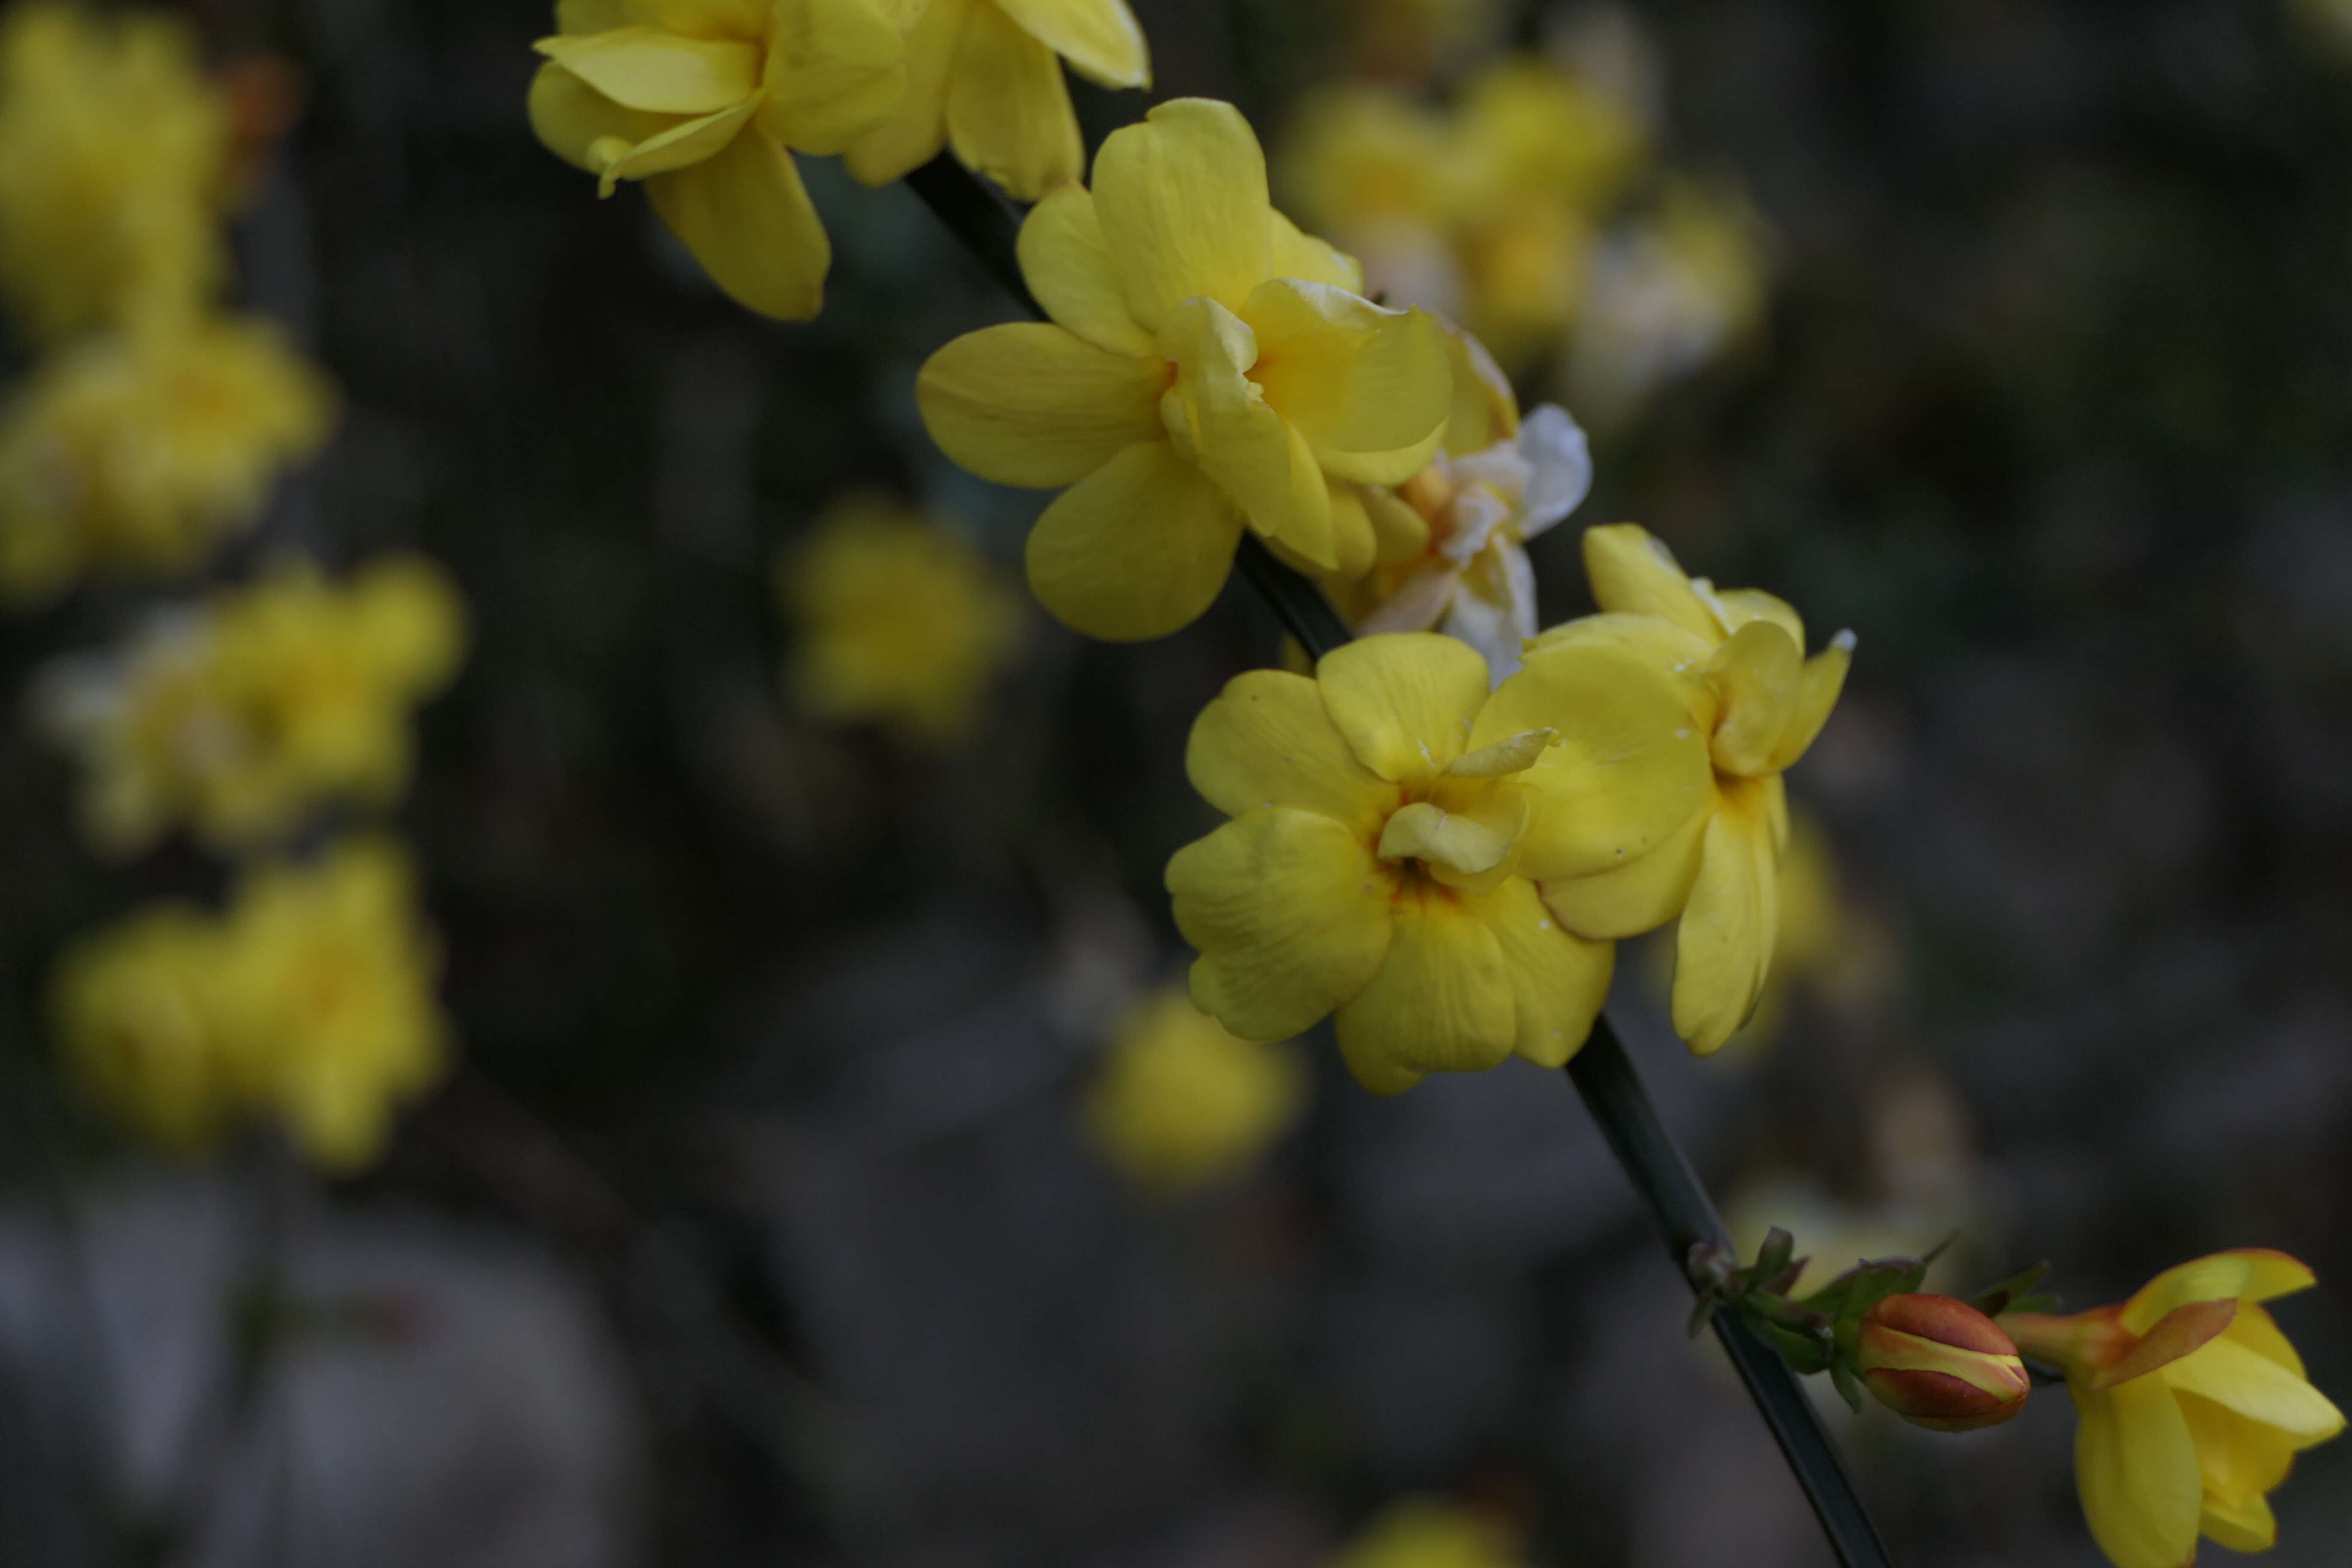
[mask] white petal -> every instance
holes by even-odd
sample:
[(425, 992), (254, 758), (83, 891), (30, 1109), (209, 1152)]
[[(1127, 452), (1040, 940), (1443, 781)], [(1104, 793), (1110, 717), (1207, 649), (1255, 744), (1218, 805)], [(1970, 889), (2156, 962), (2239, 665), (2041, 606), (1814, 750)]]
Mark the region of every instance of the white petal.
[(1570, 515), (1588, 497), (1594, 474), (1586, 434), (1565, 410), (1554, 405), (1542, 405), (1527, 416), (1519, 434), (1519, 450), (1532, 468), (1520, 514), (1520, 538), (1531, 539)]

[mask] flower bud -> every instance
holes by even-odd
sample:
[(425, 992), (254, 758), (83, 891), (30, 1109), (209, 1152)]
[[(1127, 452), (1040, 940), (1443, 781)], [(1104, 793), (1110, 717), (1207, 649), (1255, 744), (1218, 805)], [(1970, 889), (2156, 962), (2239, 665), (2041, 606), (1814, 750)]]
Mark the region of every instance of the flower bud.
[(1930, 1294), (1903, 1294), (1884, 1299), (1864, 1318), (1857, 1342), (1859, 1367), (1874, 1396), (1908, 1422), (1938, 1431), (1968, 1431), (2000, 1424), (2021, 1411), (2032, 1385), (2013, 1342), (1990, 1318), (1958, 1300)]

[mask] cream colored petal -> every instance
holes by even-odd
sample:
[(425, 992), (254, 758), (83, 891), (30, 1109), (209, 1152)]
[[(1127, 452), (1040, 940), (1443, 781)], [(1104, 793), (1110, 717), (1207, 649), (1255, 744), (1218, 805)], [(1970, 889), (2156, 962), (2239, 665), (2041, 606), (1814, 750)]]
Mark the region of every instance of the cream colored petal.
[(2346, 1419), (2334, 1405), (2312, 1384), (2226, 1335), (2164, 1367), (2154, 1375), (2179, 1392), (2199, 1394), (2256, 1423), (2275, 1429), (2301, 1447), (2331, 1438), (2343, 1430)]
[(740, 303), (760, 314), (788, 320), (811, 320), (821, 311), (824, 282), (830, 262), (830, 245), (789, 153), (753, 126), (704, 162), (647, 180), (648, 196), (667, 226), (692, 251), (717, 284)]
[(905, 39), (872, 0), (782, 0), (775, 8), (766, 59), (761, 123), (768, 133), (792, 148), (815, 154), (843, 153), (865, 135), (890, 121), (906, 91)]
[(1717, 649), (1706, 674), (1717, 696), (1720, 715), (1711, 744), (1715, 766), (1722, 772), (1748, 778), (1771, 772), (1771, 759), (1795, 711), (1803, 680), (1802, 650), (1775, 624), (1758, 620), (1742, 627)]
[(2184, 1568), (2193, 1557), (2202, 1509), (2203, 1489), (2189, 1426), (2173, 1394), (2156, 1379), (2141, 1379), (2096, 1394), (2071, 1389), (2078, 1418), (2075, 1449), (2076, 1478), (2084, 1510), (2095, 1539), (2116, 1568)]
[(1387, 311), (1342, 289), (1279, 278), (1255, 289), (1240, 313), (1254, 333), (1259, 355), (1250, 374), (1270, 405), (1306, 437), (1322, 468), (1336, 477), (1372, 484), (1401, 484), (1425, 467), (1443, 438), (1453, 403), (1452, 370), (1435, 320), (1420, 311)]
[(1418, 632), (1360, 638), (1326, 656), (1318, 665), (1317, 677), (1328, 711), (1357, 758), (1375, 773), (1392, 782), (1423, 790), (1462, 753), (1488, 691), (1486, 665), (1475, 651), (1451, 638)]
[(1642, 934), (1678, 917), (1688, 902), (1699, 873), (1706, 832), (1714, 816), (1709, 810), (1696, 814), (1682, 830), (1657, 849), (1616, 869), (1580, 878), (1544, 881), (1540, 886), (1543, 899), (1567, 929), (1592, 939), (1618, 939)]
[(929, 0), (905, 38), (906, 89), (890, 116), (851, 143), (845, 153), (846, 167), (855, 178), (868, 185), (888, 184), (937, 156), (945, 146), (949, 76), (955, 63), (974, 0)]
[(959, 58), (948, 83), (947, 119), (950, 143), (961, 162), (1002, 186), (1019, 201), (1034, 202), (1055, 186), (1076, 181), (1085, 172), (1084, 147), (1061, 66), (1053, 51), (1010, 21), (995, 4), (982, 3), (973, 8)]
[(2200, 1520), (2200, 1532), (2231, 1551), (2247, 1553), (2264, 1552), (2275, 1545), (2277, 1533), (2274, 1516), (2266, 1499), (2258, 1495), (2232, 1504), (2207, 1496)]
[(1497, 940), (1514, 1003), (1516, 1054), (1545, 1067), (1563, 1067), (1583, 1044), (1606, 998), (1613, 967), (1614, 944), (1579, 938), (1560, 926), (1527, 879), (1513, 876), (1485, 895), (1465, 900), (1465, 908), (1486, 925)]
[(1711, 647), (1727, 635), (1713, 612), (1702, 601), (1666, 546), (1635, 523), (1590, 527), (1584, 536), (1583, 555), (1595, 600), (1602, 611), (1653, 616), (1674, 622), (1705, 638)]
[(583, 36), (544, 37), (534, 47), (611, 100), (626, 108), (656, 113), (692, 116), (712, 113), (742, 103), (757, 89), (761, 61), (758, 47), (748, 43), (688, 38), (653, 27), (633, 26)]
[(2316, 1282), (2311, 1268), (2284, 1253), (2264, 1248), (2241, 1248), (2210, 1255), (2166, 1269), (2136, 1293), (2126, 1304), (2120, 1321), (2133, 1333), (2143, 1333), (2177, 1307), (2192, 1301), (2224, 1299), (2261, 1302), (2309, 1289)]
[(1185, 98), (1154, 107), (1144, 124), (1122, 128), (1107, 138), (1097, 158), (1093, 185), (1101, 226), (1134, 317), (1155, 332), (1179, 301), (1202, 295), (1235, 310), (1270, 273), (1272, 247), (1264, 156), (1253, 131), (1232, 105)]
[(2181, 1394), (2179, 1403), (2192, 1435), (2210, 1509), (2216, 1501), (2233, 1507), (2274, 1489), (2285, 1480), (2293, 1466), (2295, 1446), (2284, 1435), (2198, 1394)]
[(1076, 483), (1137, 443), (1155, 441), (1160, 435), (1159, 407), (1168, 372), (1161, 362), (1111, 353), (1052, 323), (1015, 322), (988, 328), (957, 338), (932, 356), (918, 377), (917, 398), (927, 428), (944, 453), (967, 470), (994, 482), (1037, 489)]
[(552, 61), (541, 66), (534, 77), (529, 97), (529, 113), (535, 134), (551, 152), (584, 171), (602, 174), (604, 163), (592, 157), (589, 149), (599, 141), (634, 145), (653, 138), (677, 123), (673, 117), (649, 114), (622, 107)]
[(1487, 924), (1465, 911), (1458, 895), (1425, 885), (1405, 888), (1397, 900), (1387, 953), (1370, 984), (1338, 1010), (1338, 1037), (1343, 1057), (1361, 1085), (1376, 1093), (1398, 1093), (1432, 1071), (1475, 1071), (1495, 1067), (1512, 1052), (1516, 1034), (1510, 983), (1500, 945)]
[(1273, 276), (1330, 285), (1361, 296), (1366, 289), (1362, 264), (1358, 259), (1318, 238), (1305, 234), (1278, 210), (1270, 214)]
[(1013, 23), (1063, 58), (1082, 75), (1102, 86), (1116, 89), (1146, 87), (1150, 79), (1149, 51), (1144, 34), (1124, 0), (994, 0)]
[(1032, 589), (1049, 611), (1080, 632), (1107, 640), (1139, 640), (1165, 635), (1188, 625), (1210, 605), (1228, 576), (1243, 522), (1227, 497), (1162, 440), (1131, 446), (1048, 507), (1029, 537), (1025, 558)]
[(1179, 305), (1165, 317), (1160, 339), (1179, 368), (1175, 386), (1161, 405), (1162, 422), (1181, 449), (1230, 495), (1255, 531), (1285, 546), (1322, 572), (1335, 570), (1329, 489), (1310, 449), (1244, 373), (1258, 357), (1255, 338), (1245, 322), (1210, 299), (1192, 299)]
[(1672, 1011), (1675, 1029), (1697, 1055), (1718, 1051), (1747, 1021), (1759, 1000), (1769, 968), (1777, 908), (1777, 888), (1771, 875), (1772, 852), (1765, 825), (1738, 811), (1719, 807), (1707, 826), (1698, 876), (1678, 928)]
[(1196, 720), (1188, 742), (1185, 770), (1195, 789), (1214, 807), (1234, 817), (1257, 807), (1279, 805), (1314, 811), (1337, 820), (1367, 843), (1381, 831), (1383, 817), (1397, 801), (1399, 790), (1362, 767), (1331, 722), (1314, 679), (1281, 671), (1257, 669), (1234, 678)]
[(1019, 234), (1018, 255), (1025, 282), (1053, 321), (1104, 350), (1139, 358), (1158, 355), (1159, 342), (1130, 314), (1103, 237), (1092, 193), (1073, 183), (1048, 193), (1029, 214)]
[(1391, 942), (1388, 887), (1362, 843), (1332, 819), (1312, 812), (1276, 808), (1251, 811), (1175, 854), (1165, 879), (1178, 928), (1201, 954), (1191, 973), (1194, 1003), (1245, 1040), (1276, 1041), (1293, 1037), (1360, 993), (1380, 967)]
[(1800, 691), (1786, 728), (1772, 752), (1769, 765), (1775, 771), (1783, 771), (1801, 758), (1822, 729), (1841, 695), (1856, 643), (1852, 631), (1841, 631), (1825, 651), (1805, 663)]

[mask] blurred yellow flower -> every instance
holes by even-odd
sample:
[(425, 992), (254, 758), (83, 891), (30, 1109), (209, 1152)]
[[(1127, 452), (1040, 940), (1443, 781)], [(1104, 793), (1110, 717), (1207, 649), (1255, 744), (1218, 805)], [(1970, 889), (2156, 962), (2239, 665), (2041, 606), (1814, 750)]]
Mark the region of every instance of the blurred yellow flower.
[(853, 497), (831, 507), (806, 538), (780, 552), (773, 578), (778, 600), (795, 627), (795, 644), (783, 680), (800, 708), (827, 721), (882, 721), (916, 744), (945, 747), (968, 738), (982, 716), (985, 692), (1020, 647), (1024, 632), (1023, 605), (975, 552), (914, 510), (872, 497)]
[(1416, 1496), (1399, 1500), (1381, 1510), (1334, 1561), (1333, 1568), (1521, 1568), (1527, 1560), (1518, 1532), (1496, 1515), (1441, 1498)]
[(923, 0), (909, 26), (906, 42), (907, 92), (894, 118), (848, 148), (850, 173), (870, 185), (896, 180), (950, 145), (960, 161), (1027, 203), (1084, 174), (1084, 145), (1059, 61), (1098, 84), (1114, 89), (1148, 87), (1150, 78), (1147, 43), (1125, 0)]
[(2299, 1356), (2261, 1303), (2313, 1286), (2312, 1271), (2293, 1258), (2265, 1249), (2242, 1249), (2202, 1258), (2161, 1274), (2126, 1302), (2064, 1318), (2011, 1312), (1997, 1320), (2024, 1354), (2062, 1366), (2078, 1418), (2074, 1467), (2083, 1506), (2094, 1537), (2116, 1568), (2182, 1568), (2194, 1561), (2200, 1534), (2234, 1552), (2261, 1552), (2275, 1544), (2277, 1528), (2266, 1496), (2284, 1482), (2296, 1453), (2337, 1436), (2346, 1423), (2338, 1408), (2310, 1384)]
[(1400, 483), (1426, 464), (1444, 435), (1454, 390), (1444, 335), (1425, 314), (1381, 310), (1358, 296), (1361, 273), (1351, 260), (1302, 234), (1268, 205), (1262, 153), (1247, 123), (1229, 104), (1180, 99), (1107, 138), (1096, 161), (1094, 189), (1065, 184), (1032, 210), (1019, 238), (1023, 273), (1052, 321), (996, 326), (958, 339), (932, 357), (919, 380), (919, 401), (931, 436), (952, 459), (985, 479), (1035, 488), (1071, 486), (1040, 518), (1026, 550), (1031, 586), (1053, 613), (1088, 636), (1130, 641), (1175, 631), (1199, 616), (1222, 588), (1244, 525), (1294, 561), (1323, 571), (1362, 572), (1375, 558), (1375, 533), (1352, 485)]
[(643, 180), (656, 213), (722, 289), (748, 309), (771, 317), (805, 321), (820, 313), (830, 245), (792, 153), (840, 153), (896, 110), (908, 82), (898, 17), (912, 7), (907, 0), (559, 0), (557, 34), (535, 45), (547, 58), (530, 89), (530, 117), (541, 142), (554, 153), (597, 176), (606, 196), (620, 179)]
[(388, 840), (343, 842), (314, 862), (260, 865), (239, 880), (227, 915), (215, 919), (180, 906), (159, 906), (86, 941), (61, 960), (54, 993), (54, 1016), (68, 1066), (89, 1093), (141, 1134), (176, 1152), (202, 1152), (247, 1121), (281, 1124), (315, 1163), (334, 1171), (358, 1170), (381, 1153), (396, 1105), (429, 1086), (445, 1070), (450, 1032), (435, 999), (438, 948), (418, 917), (407, 857)]
[[(1583, 1044), (1609, 984), (1612, 947), (1571, 933), (1543, 908), (1536, 880), (1574, 875), (1645, 853), (1683, 824), (1707, 788), (1704, 742), (1689, 735), (1672, 679), (1620, 650), (1595, 647), (1525, 670), (1490, 696), (1486, 664), (1468, 646), (1440, 635), (1400, 634), (1362, 638), (1323, 658), (1313, 679), (1266, 669), (1238, 676), (1195, 722), (1186, 763), (1194, 788), (1232, 820), (1171, 858), (1166, 876), (1178, 927), (1201, 953), (1190, 977), (1193, 1001), (1244, 1039), (1288, 1039), (1336, 1011), (1339, 1048), (1360, 1082), (1378, 1093), (1399, 1093), (1432, 1072), (1490, 1068), (1514, 1052), (1545, 1066), (1560, 1066)], [(1538, 709), (1552, 716), (1547, 727), (1525, 721)]]
[(0, 168), (0, 286), (34, 334), (47, 339), (131, 320), (150, 309), (188, 310), (207, 298), (226, 269), (219, 217), (226, 192), (232, 122), (227, 105), (201, 72), (195, 38), (182, 18), (159, 10), (103, 16), (78, 5), (26, 0), (0, 16), (0, 139), (11, 151)]
[(457, 593), (439, 567), (420, 557), (392, 557), (369, 564), (342, 587), (326, 582), (306, 563), (285, 563), (259, 582), (159, 620), (121, 654), (65, 660), (45, 676), (37, 701), (45, 724), (84, 763), (81, 816), (86, 836), (105, 854), (135, 855), (184, 822), (215, 848), (251, 848), (299, 827), (315, 806), (338, 797), (386, 805), (405, 790), (414, 759), (409, 710), (452, 678), (462, 656), (465, 621)]
[(2313, 45), (2344, 61), (2352, 62), (2352, 0), (2288, 0), (2288, 9)]
[(1244, 1041), (1199, 1010), (1181, 990), (1167, 990), (1144, 999), (1118, 1027), (1085, 1100), (1085, 1123), (1093, 1141), (1109, 1161), (1141, 1188), (1172, 1196), (1213, 1184), (1253, 1163), (1293, 1122), (1305, 1101), (1308, 1082), (1306, 1066), (1289, 1045)]
[(52, 597), (88, 572), (171, 574), (190, 571), (226, 536), (255, 522), (278, 474), (319, 450), (331, 429), (336, 400), (331, 384), (264, 321), (171, 314), (148, 319), (121, 333), (90, 339), (51, 356), (0, 416), (0, 595), (23, 604)]
[(1584, 557), (1601, 614), (1549, 630), (1527, 650), (1530, 673), (1554, 657), (1603, 647), (1632, 652), (1673, 679), (1685, 705), (1681, 734), (1700, 740), (1711, 765), (1696, 809), (1665, 843), (1622, 864), (1545, 882), (1544, 900), (1568, 928), (1595, 939), (1632, 936), (1680, 916), (1672, 1011), (1676, 1030), (1700, 1054), (1718, 1050), (1755, 1011), (1769, 973), (1780, 926), (1780, 870), (1789, 830), (1783, 773), (1811, 747), (1843, 689), (1853, 646), (1853, 634), (1841, 632), (1825, 652), (1807, 661), (1803, 623), (1788, 604), (1759, 590), (1723, 590), (1685, 575), (1664, 545), (1634, 524), (1588, 529)]

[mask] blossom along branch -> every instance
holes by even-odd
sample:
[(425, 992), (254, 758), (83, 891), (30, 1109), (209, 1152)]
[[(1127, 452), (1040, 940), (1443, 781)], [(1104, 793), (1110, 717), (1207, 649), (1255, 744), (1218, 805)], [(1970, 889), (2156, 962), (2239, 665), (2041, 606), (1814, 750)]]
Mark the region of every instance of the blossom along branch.
[[(1605, 1016), (1566, 1069), (1618, 1161), (1651, 1211), (1678, 1267), (1687, 1269), (1697, 1248), (1730, 1248), (1730, 1236), (1680, 1146), (1666, 1129)], [(1801, 1483), (1842, 1563), (1854, 1568), (1892, 1562), (1817, 1412), (1788, 1363), (1736, 1312), (1713, 1316), (1718, 1337)], [(1043, 317), (1023, 278), (1015, 248), (1020, 222), (1009, 204), (946, 153), (908, 177), (918, 195), (1031, 315)], [(1236, 566), (1311, 656), (1319, 658), (1350, 641), (1353, 635), (1315, 584), (1276, 557), (1254, 534), (1243, 534)]]

